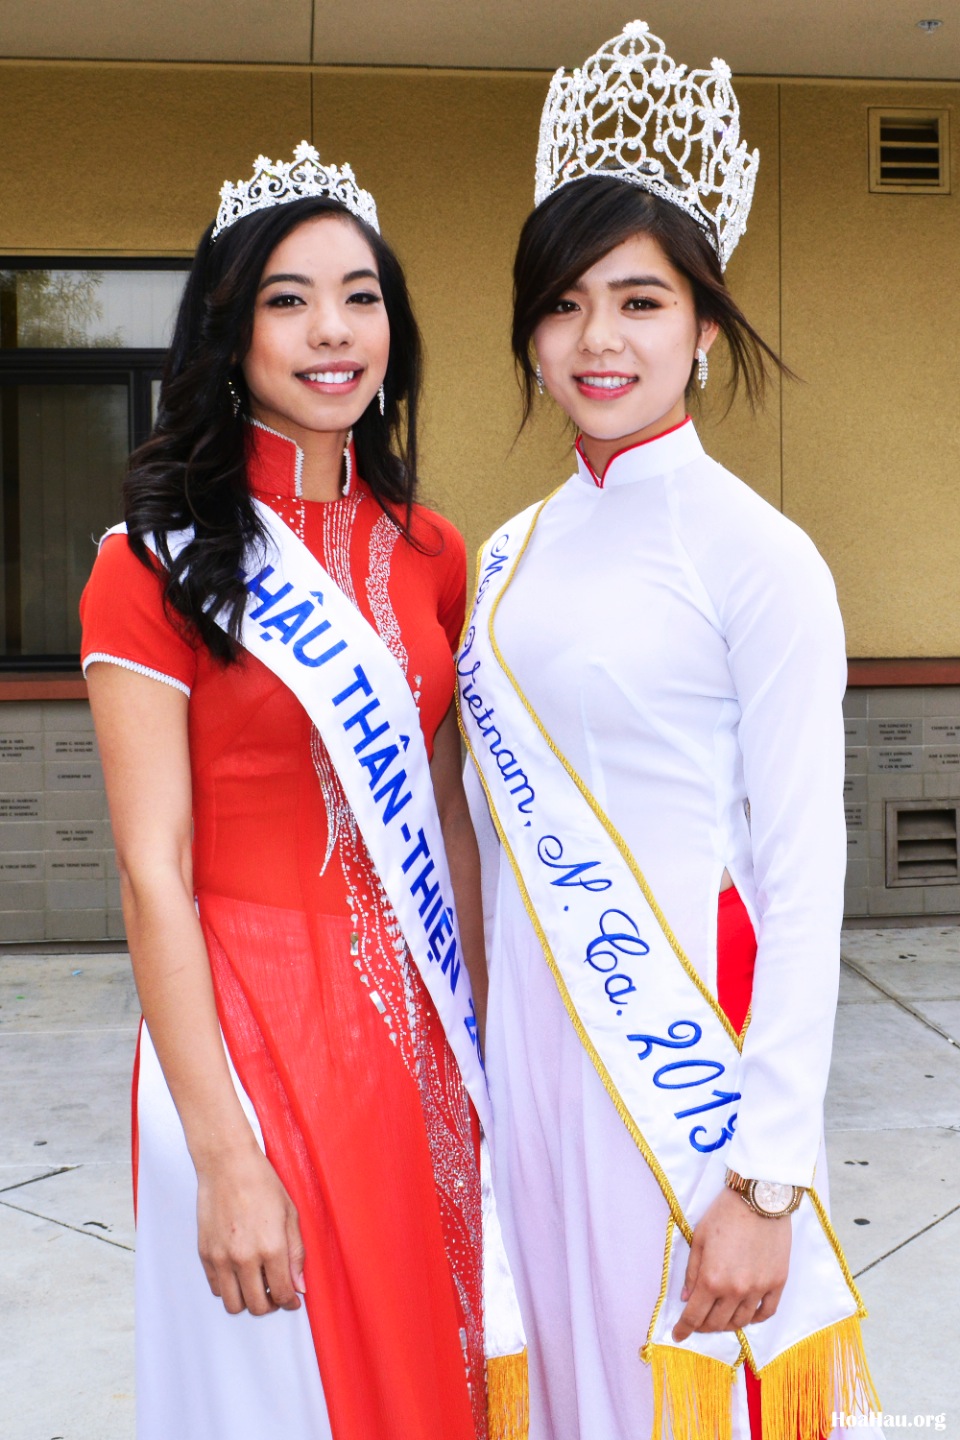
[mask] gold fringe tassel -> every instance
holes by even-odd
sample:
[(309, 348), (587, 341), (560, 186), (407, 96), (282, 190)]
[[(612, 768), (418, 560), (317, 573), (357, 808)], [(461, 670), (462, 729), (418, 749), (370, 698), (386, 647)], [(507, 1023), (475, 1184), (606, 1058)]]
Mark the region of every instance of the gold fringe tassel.
[(488, 1440), (527, 1440), (529, 1429), (529, 1393), (527, 1352), (525, 1348), (520, 1353), (487, 1359)]
[(879, 1411), (880, 1405), (865, 1357), (859, 1316), (855, 1315), (806, 1338), (788, 1349), (757, 1373), (762, 1384), (763, 1440), (817, 1440), (832, 1433), (832, 1414)]
[(654, 1390), (653, 1440), (717, 1440), (732, 1440), (732, 1387), (736, 1372), (734, 1368), (714, 1359), (676, 1347), (647, 1344), (641, 1352), (642, 1358), (651, 1365)]

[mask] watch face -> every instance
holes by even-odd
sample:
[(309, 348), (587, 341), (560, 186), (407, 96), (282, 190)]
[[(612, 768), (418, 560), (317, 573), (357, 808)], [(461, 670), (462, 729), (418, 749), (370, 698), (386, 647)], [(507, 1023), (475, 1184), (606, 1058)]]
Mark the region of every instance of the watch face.
[(794, 1189), (792, 1185), (768, 1181), (756, 1180), (753, 1185), (752, 1197), (758, 1208), (771, 1215), (777, 1215), (785, 1213), (789, 1209), (794, 1197)]

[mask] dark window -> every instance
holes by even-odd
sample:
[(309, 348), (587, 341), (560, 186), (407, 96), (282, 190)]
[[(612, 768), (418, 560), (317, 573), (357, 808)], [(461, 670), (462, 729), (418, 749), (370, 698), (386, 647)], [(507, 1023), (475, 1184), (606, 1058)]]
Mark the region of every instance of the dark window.
[(80, 639), (77, 603), (93, 562), (97, 537), (120, 516), (120, 487), (128, 452), (147, 437), (152, 423), (163, 362), (185, 276), (184, 261), (1, 260), (0, 283), (0, 669), (45, 670), (77, 667)]

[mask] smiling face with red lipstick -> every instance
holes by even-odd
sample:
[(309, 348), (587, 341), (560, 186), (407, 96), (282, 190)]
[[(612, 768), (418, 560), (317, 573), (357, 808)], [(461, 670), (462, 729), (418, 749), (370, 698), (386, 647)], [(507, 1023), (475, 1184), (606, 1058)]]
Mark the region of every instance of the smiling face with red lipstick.
[(331, 437), (334, 447), (341, 451), (350, 429), (374, 399), (386, 373), (390, 347), (390, 329), (374, 253), (358, 226), (341, 215), (322, 215), (309, 219), (286, 235), (269, 256), (256, 294), (251, 343), (241, 365), (253, 418), (296, 441), (308, 453), (316, 448), (320, 435)]
[(614, 453), (680, 424), (685, 414), (685, 396), (697, 347), (709, 350), (717, 333), (717, 323), (698, 320), (691, 281), (671, 263), (657, 239), (647, 234), (637, 234), (611, 249), (569, 286), (533, 331), (533, 341), (547, 390), (580, 430), (583, 451), (599, 474)]

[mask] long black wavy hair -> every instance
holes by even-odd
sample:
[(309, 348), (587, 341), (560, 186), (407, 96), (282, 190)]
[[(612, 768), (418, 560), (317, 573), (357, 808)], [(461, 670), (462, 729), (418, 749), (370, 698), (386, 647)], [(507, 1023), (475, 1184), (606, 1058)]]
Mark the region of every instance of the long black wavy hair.
[(728, 289), (716, 253), (701, 226), (676, 205), (618, 178), (596, 175), (569, 184), (556, 191), (529, 215), (520, 234), (514, 267), (514, 303), (512, 347), (523, 398), (523, 426), (531, 414), (536, 380), (531, 345), (535, 330), (571, 285), (614, 248), (636, 235), (645, 234), (656, 240), (673, 266), (687, 277), (692, 287), (696, 318), (701, 322), (715, 322), (724, 336), (731, 358), (731, 403), (741, 382), (753, 407), (761, 404), (770, 368), (791, 379), (796, 377), (746, 318)]
[[(309, 198), (262, 211), (237, 222), (212, 241), (212, 224), (200, 240), (183, 294), (162, 379), (156, 423), (148, 440), (131, 455), (122, 491), (130, 546), (144, 565), (154, 565), (145, 537), (154, 535), (166, 574), (165, 604), (188, 624), (215, 657), (226, 663), (236, 659), (246, 591), (240, 577), (243, 552), (265, 539), (249, 494), (245, 466), (245, 413), (248, 399), (240, 365), (251, 343), (256, 292), (269, 256), (283, 238), (304, 221), (323, 215), (343, 216), (358, 228), (374, 253), (390, 331), (390, 349), (385, 381), (385, 415), (374, 399), (353, 427), (358, 468), (378, 502), (408, 538), (417, 480), (417, 415), (422, 373), (422, 347), (401, 264), (380, 235), (331, 198)], [(175, 560), (168, 551), (166, 533), (191, 527), (195, 536)], [(212, 618), (219, 613), (226, 619), (226, 631)], [(242, 403), (236, 413), (230, 385)]]

